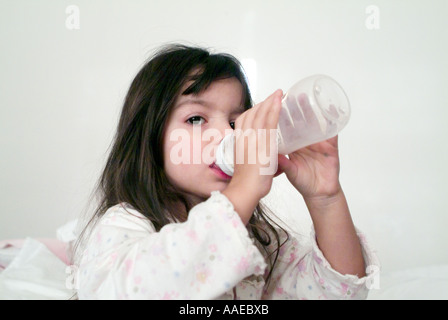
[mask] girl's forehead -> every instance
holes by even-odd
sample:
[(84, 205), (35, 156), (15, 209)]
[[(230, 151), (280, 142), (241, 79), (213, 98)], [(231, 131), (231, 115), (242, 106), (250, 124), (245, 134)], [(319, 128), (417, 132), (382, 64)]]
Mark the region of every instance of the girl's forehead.
[[(212, 107), (216, 104), (230, 105), (236, 108), (244, 109), (244, 102), (243, 87), (237, 78), (227, 78), (213, 81), (208, 87), (197, 94), (180, 94), (177, 99), (174, 108), (179, 108), (185, 105), (190, 105), (194, 104), (206, 107)], [(186, 88), (192, 83), (186, 84)]]

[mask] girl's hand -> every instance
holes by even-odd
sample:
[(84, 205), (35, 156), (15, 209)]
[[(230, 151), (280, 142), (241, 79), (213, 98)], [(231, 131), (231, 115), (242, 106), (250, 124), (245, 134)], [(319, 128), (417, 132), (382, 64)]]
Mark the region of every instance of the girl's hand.
[(289, 159), (283, 155), (279, 155), (278, 163), (279, 169), (285, 173), (288, 179), (292, 184), (302, 195), (305, 199), (320, 198), (330, 198), (336, 195), (342, 190), (339, 181), (339, 168), (340, 170), (338, 151), (338, 136), (330, 139), (301, 149), (289, 155)]
[[(281, 108), (281, 104), (282, 90), (277, 90), (263, 102), (244, 112), (241, 116), (236, 119), (235, 126), (235, 164), (234, 173), (232, 181), (237, 182), (242, 182), (253, 187), (251, 192), (255, 192), (260, 199), (268, 194), (271, 188), (273, 177), (276, 172), (277, 164), (277, 154), (275, 146), (277, 135), (270, 136), (271, 130), (277, 129), (279, 113)], [(274, 170), (267, 170), (269, 167), (275, 167)], [(275, 162), (273, 166), (272, 162)]]
[[(277, 162), (277, 157), (276, 150), (271, 149), (270, 132), (278, 127), (278, 119), (281, 106), (282, 90), (277, 90), (264, 101), (248, 110), (236, 119), (235, 124), (235, 159), (234, 174), (228, 186), (223, 192), (233, 204), (243, 221), (247, 223), (260, 199), (269, 193), (274, 175), (277, 171), (268, 169), (274, 165), (274, 169), (277, 167), (277, 163), (272, 164), (272, 161)], [(277, 136), (274, 134), (272, 143), (276, 143)], [(266, 132), (265, 139), (260, 138)], [(268, 157), (270, 161), (266, 161)]]

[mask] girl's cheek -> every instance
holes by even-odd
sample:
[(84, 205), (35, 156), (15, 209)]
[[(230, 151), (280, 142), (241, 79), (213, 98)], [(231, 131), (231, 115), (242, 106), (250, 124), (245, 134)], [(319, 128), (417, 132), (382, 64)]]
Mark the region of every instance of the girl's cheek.
[(213, 143), (209, 142), (203, 143), (202, 150), (202, 160), (204, 164), (209, 165), (213, 164), (214, 163), (216, 158), (216, 154), (217, 144)]
[(190, 141), (190, 145), (189, 150), (191, 154), (190, 158), (191, 160), (190, 164), (201, 164), (202, 162), (202, 151), (205, 143), (204, 142), (202, 138), (202, 132), (199, 126), (198, 127), (194, 127), (192, 134), (189, 141)]
[(171, 130), (165, 137), (165, 143), (164, 147), (165, 151), (165, 161), (169, 161), (173, 164), (177, 165), (202, 164), (210, 165), (214, 163), (216, 155), (216, 151), (220, 141), (223, 139), (224, 135), (220, 130), (209, 128), (204, 129), (203, 126), (193, 126), (188, 130), (184, 128)]

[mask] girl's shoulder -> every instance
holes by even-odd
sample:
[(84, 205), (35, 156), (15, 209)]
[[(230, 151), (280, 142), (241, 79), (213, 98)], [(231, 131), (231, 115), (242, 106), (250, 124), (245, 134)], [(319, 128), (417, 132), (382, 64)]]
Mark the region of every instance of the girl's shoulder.
[(151, 222), (142, 213), (135, 209), (130, 205), (126, 203), (120, 203), (116, 205), (109, 208), (103, 215), (100, 219), (99, 224), (100, 228), (104, 227), (109, 228), (116, 228), (133, 230), (138, 231), (144, 231), (152, 233), (155, 232), (155, 229)]
[(79, 252), (83, 252), (82, 257), (78, 258), (83, 263), (100, 255), (114, 250), (130, 241), (138, 239), (145, 238), (149, 235), (155, 233), (155, 229), (150, 221), (141, 213), (125, 203), (121, 203), (111, 207), (93, 223), (87, 231), (82, 242), (82, 248)]

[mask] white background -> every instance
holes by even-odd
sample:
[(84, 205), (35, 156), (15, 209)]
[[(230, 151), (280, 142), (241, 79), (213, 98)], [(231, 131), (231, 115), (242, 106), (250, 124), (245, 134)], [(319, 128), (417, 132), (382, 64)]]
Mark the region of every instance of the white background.
[[(448, 1), (444, 0), (365, 0), (189, 1), (107, 0), (100, 1), (0, 0), (0, 238), (54, 237), (57, 228), (82, 213), (105, 160), (125, 94), (135, 74), (154, 50), (166, 42), (179, 42), (210, 47), (216, 51), (232, 53), (241, 59), (253, 59), (257, 65), (250, 78), (257, 102), (278, 88), (286, 90), (296, 81), (311, 74), (320, 73), (332, 75), (345, 89), (352, 103), (352, 119), (340, 135), (341, 179), (356, 225), (365, 232), (378, 253), (385, 271), (448, 263), (448, 220), (446, 207), (448, 174), (448, 57)], [(278, 177), (268, 201), (288, 223), (307, 235), (310, 220), (302, 199), (288, 184), (284, 177)], [(80, 29), (69, 30), (66, 25), (68, 5), (76, 5), (80, 11)], [(368, 5), (377, 5), (380, 15), (380, 28), (372, 31), (366, 27)]]

